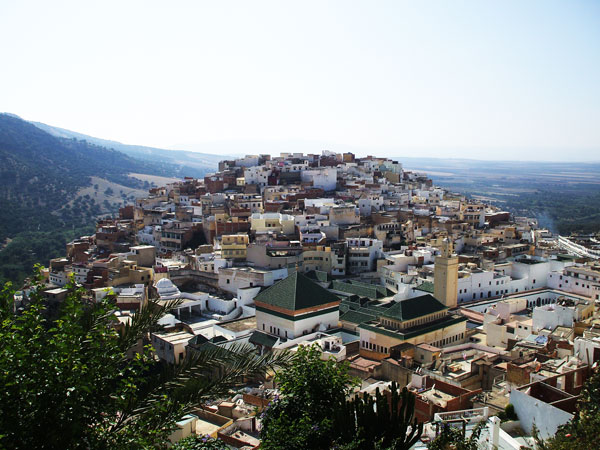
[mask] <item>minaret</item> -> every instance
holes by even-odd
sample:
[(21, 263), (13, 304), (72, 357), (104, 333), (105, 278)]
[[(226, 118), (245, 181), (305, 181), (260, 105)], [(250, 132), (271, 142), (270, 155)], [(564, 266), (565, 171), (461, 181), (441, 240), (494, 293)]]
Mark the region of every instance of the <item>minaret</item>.
[(448, 307), (453, 308), (457, 306), (458, 274), (458, 256), (452, 253), (452, 242), (448, 239), (444, 239), (442, 246), (442, 251), (441, 255), (435, 257), (434, 272), (434, 297)]

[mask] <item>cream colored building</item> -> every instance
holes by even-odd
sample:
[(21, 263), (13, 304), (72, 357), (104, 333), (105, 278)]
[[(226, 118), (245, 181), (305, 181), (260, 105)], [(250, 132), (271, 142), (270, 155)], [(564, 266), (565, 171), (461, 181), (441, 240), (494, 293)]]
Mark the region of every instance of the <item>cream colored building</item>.
[(445, 239), (442, 248), (442, 254), (435, 257), (434, 272), (434, 297), (449, 308), (453, 308), (457, 306), (458, 292), (458, 256), (452, 253), (452, 243)]
[(397, 302), (377, 319), (359, 324), (358, 329), (360, 336), (360, 355), (374, 359), (383, 359), (389, 356), (392, 347), (403, 343), (418, 344), (424, 343), (439, 347), (463, 343), (466, 336), (466, 325), (467, 317), (449, 314), (448, 308), (432, 296), (428, 294), (418, 297), (414, 297)]
[(221, 242), (221, 256), (226, 259), (245, 260), (247, 255), (247, 248), (249, 244), (249, 236), (246, 234), (235, 234), (233, 235), (223, 235)]
[(286, 235), (293, 235), (295, 232), (295, 224), (293, 215), (274, 213), (255, 213), (250, 216), (251, 227), (251, 231), (255, 233), (263, 233), (274, 232)]
[(317, 270), (329, 273), (331, 273), (332, 268), (333, 258), (337, 256), (332, 252), (330, 247), (320, 246), (316, 246), (314, 249), (308, 248), (303, 252), (303, 260), (302, 271), (307, 272), (313, 270)]
[(156, 332), (151, 334), (152, 345), (157, 356), (162, 360), (172, 364), (181, 363), (185, 358), (187, 345), (190, 339), (195, 336), (187, 330), (172, 330), (174, 331), (160, 332)]

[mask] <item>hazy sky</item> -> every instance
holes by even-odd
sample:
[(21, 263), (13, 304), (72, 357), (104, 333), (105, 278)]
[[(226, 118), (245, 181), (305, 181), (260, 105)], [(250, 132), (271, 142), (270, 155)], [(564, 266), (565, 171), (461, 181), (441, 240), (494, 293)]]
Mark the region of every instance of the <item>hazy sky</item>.
[(303, 147), (306, 152), (354, 148), (361, 152), (384, 152), (390, 156), (438, 156), (486, 159), (533, 159), (600, 160), (600, 1), (485, 1), (262, 1), (71, 1), (0, 1), (0, 110), (98, 137), (134, 144), (209, 150), (231, 147), (239, 152)]

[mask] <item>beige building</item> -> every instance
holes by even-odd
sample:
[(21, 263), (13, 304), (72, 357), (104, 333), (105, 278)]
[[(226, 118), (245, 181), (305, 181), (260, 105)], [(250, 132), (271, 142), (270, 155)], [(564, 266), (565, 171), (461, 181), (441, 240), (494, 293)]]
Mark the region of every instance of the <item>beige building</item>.
[(245, 234), (224, 235), (222, 236), (221, 247), (221, 256), (226, 259), (246, 260), (247, 248), (249, 244), (249, 235)]
[(149, 267), (153, 267), (155, 263), (156, 259), (156, 247), (149, 245), (139, 245), (130, 247), (130, 254), (127, 258), (136, 262), (138, 266)]
[(309, 247), (303, 252), (303, 263), (302, 270), (305, 272), (316, 270), (331, 273), (333, 261), (333, 259), (337, 256), (332, 252), (330, 247), (318, 246), (314, 247), (314, 249)]
[(343, 225), (360, 224), (360, 216), (358, 210), (356, 206), (352, 204), (353, 205), (337, 205), (330, 208), (329, 213), (329, 220), (332, 225)]
[(449, 314), (448, 308), (429, 294), (396, 302), (375, 320), (358, 324), (358, 330), (360, 334), (360, 354), (365, 357), (375, 359), (382, 359), (388, 357), (392, 347), (405, 343), (417, 345), (422, 343), (426, 343), (438, 347), (462, 343), (466, 335), (466, 325), (467, 317)]
[(458, 290), (458, 256), (452, 253), (452, 244), (449, 240), (445, 240), (442, 246), (442, 254), (435, 257), (434, 272), (434, 297), (449, 308), (453, 308), (457, 306)]
[(293, 235), (295, 232), (295, 226), (294, 217), (288, 214), (272, 213), (263, 213), (265, 214), (255, 213), (250, 216), (251, 230), (255, 233), (266, 233), (271, 232), (280, 233), (286, 235)]
[(180, 363), (184, 361), (186, 353), (187, 342), (195, 336), (187, 330), (171, 330), (164, 332), (156, 332), (151, 334), (151, 339), (152, 345), (157, 356), (162, 360), (172, 364)]

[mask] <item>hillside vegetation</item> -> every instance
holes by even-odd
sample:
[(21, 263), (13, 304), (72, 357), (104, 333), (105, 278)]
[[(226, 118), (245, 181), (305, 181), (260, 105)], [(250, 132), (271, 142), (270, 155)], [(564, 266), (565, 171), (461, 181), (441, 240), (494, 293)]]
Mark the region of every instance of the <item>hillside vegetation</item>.
[(84, 141), (56, 137), (17, 117), (0, 113), (0, 280), (12, 279), (19, 281), (31, 270), (31, 265), (35, 262), (47, 263), (49, 259), (64, 253), (64, 243), (75, 236), (76, 232), (92, 232), (95, 220), (99, 215), (115, 213), (122, 204), (133, 199), (150, 187), (150, 182), (128, 175), (132, 173), (167, 177), (180, 176), (180, 168), (170, 165), (137, 160), (118, 151), (101, 147)]
[(217, 169), (219, 161), (226, 159), (227, 155), (195, 152), (182, 150), (168, 150), (159, 148), (135, 145), (129, 145), (114, 141), (94, 137), (57, 127), (37, 122), (30, 123), (54, 136), (88, 142), (103, 147), (116, 150), (136, 159), (146, 161), (157, 163), (166, 163), (175, 168), (180, 176), (190, 176), (198, 178), (203, 177), (206, 173), (214, 171)]

